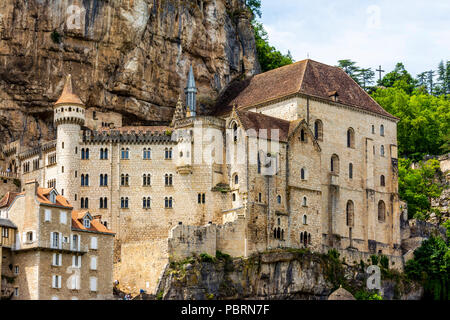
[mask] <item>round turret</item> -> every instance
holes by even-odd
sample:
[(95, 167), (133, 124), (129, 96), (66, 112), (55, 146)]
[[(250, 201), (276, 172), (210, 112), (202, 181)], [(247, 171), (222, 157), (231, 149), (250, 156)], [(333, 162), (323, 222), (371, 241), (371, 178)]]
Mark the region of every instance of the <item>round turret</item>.
[(71, 75), (67, 75), (66, 82), (63, 91), (60, 97), (54, 106), (54, 122), (56, 126), (65, 123), (69, 123), (81, 125), (84, 125), (85, 121), (85, 107), (82, 101), (77, 95), (73, 93), (72, 86)]
[(74, 208), (78, 210), (78, 204), (80, 189), (79, 175), (80, 169), (80, 155), (81, 127), (85, 122), (85, 107), (79, 97), (73, 93), (71, 76), (68, 74), (62, 94), (54, 106), (54, 123), (57, 128), (57, 142), (56, 153), (58, 169), (57, 176), (56, 187), (59, 193), (66, 197)]

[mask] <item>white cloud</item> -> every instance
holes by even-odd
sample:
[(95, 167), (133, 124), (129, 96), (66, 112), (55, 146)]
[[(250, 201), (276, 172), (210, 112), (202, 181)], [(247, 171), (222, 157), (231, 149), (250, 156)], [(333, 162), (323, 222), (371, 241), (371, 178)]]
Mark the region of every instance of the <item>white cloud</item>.
[(450, 4), (449, 0), (417, 1), (395, 0), (352, 1), (348, 0), (330, 1), (321, 0), (311, 1), (285, 0), (263, 0), (263, 22), (269, 36), (270, 43), (286, 54), (289, 49), (297, 61), (306, 58), (308, 54), (312, 59), (329, 64), (335, 65), (339, 59), (350, 59), (357, 61), (358, 65), (375, 69), (381, 64), (386, 71), (392, 70), (397, 62), (403, 62), (412, 75), (435, 68), (441, 59), (450, 60), (450, 23), (448, 17), (450, 13)]

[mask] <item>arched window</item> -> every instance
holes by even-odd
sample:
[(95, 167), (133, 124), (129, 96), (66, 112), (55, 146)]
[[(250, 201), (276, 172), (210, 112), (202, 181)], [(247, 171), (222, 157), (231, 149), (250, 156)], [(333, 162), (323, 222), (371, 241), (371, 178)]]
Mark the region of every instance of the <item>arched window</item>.
[(172, 200), (173, 202), (172, 198), (173, 197), (165, 197), (165, 208), (172, 208), (172, 203), (173, 205)]
[(103, 160), (104, 154), (103, 148), (101, 148), (100, 151), (100, 160)]
[(281, 196), (279, 195), (277, 195), (277, 203), (280, 204), (281, 204)]
[(239, 179), (237, 174), (235, 174), (234, 179), (234, 184), (237, 185), (239, 184)]
[(85, 198), (84, 204), (84, 208), (87, 209), (89, 208), (89, 202), (88, 198)]
[(232, 195), (232, 200), (233, 202), (236, 201), (236, 195), (234, 192)]
[(108, 201), (106, 197), (104, 198), (103, 199), (103, 208), (106, 209), (108, 208)]
[(353, 128), (349, 128), (347, 132), (347, 147), (352, 148), (356, 147), (355, 146), (355, 135), (354, 130)]
[(129, 176), (127, 173), (125, 176), (125, 185), (128, 186), (129, 184)]
[(347, 203), (346, 208), (346, 225), (350, 227), (353, 227), (354, 223), (354, 205), (353, 201), (349, 200)]
[(314, 129), (315, 139), (318, 140), (323, 140), (323, 125), (321, 120), (316, 120), (314, 124)]
[(104, 181), (103, 180), (103, 174), (100, 174), (100, 186), (103, 186)]
[(171, 174), (165, 174), (165, 186), (172, 186), (173, 180), (173, 175)]
[(307, 223), (307, 216), (305, 215), (303, 215), (303, 224), (306, 225)]
[(311, 244), (311, 235), (312, 234), (308, 233), (308, 244)]
[(274, 228), (274, 232), (273, 236), (276, 240), (277, 236), (277, 228)]
[(380, 150), (380, 154), (383, 158), (385, 155), (385, 150), (384, 145), (381, 145)]
[(349, 179), (353, 179), (353, 164), (351, 163), (349, 163)]
[(300, 134), (300, 139), (303, 143), (304, 142), (306, 141), (306, 137), (304, 129), (301, 129)]
[(236, 142), (237, 142), (238, 138), (238, 127), (237, 123), (234, 123), (232, 127), (233, 129), (233, 141)]
[(279, 226), (277, 229), (277, 237), (275, 238), (280, 239), (281, 237), (281, 229)]
[(282, 229), (281, 232), (281, 240), (284, 240), (284, 229)]
[(102, 209), (103, 209), (103, 198), (100, 198), (100, 203), (99, 208)]
[(308, 233), (305, 231), (304, 230), (303, 237), (303, 243), (306, 248), (308, 244)]
[(85, 176), (85, 180), (84, 183), (85, 181), (85, 186), (89, 186), (89, 174), (86, 174)]
[(86, 148), (85, 153), (85, 159), (88, 160), (89, 158), (89, 148)]
[(383, 136), (384, 136), (384, 125), (382, 125), (384, 124), (380, 125), (380, 135)]
[(84, 175), (83, 173), (81, 176), (81, 186), (85, 186), (85, 182)]
[(302, 245), (303, 241), (303, 232), (301, 232), (300, 235), (300, 242)]
[(306, 171), (303, 167), (301, 170), (301, 180), (305, 180), (306, 178), (306, 173), (305, 175)]
[(380, 177), (380, 186), (384, 187), (385, 185), (385, 177), (386, 176), (382, 175)]
[(385, 217), (386, 211), (385, 204), (383, 200), (380, 200), (378, 204), (378, 219), (380, 222), (384, 222), (385, 221)]
[(307, 205), (307, 199), (308, 198), (304, 197), (303, 196), (302, 205), (306, 207)]
[(121, 151), (121, 158), (124, 159), (129, 159), (129, 148), (122, 148)]
[(333, 172), (338, 174), (339, 172), (339, 158), (335, 153), (331, 158), (331, 172)]

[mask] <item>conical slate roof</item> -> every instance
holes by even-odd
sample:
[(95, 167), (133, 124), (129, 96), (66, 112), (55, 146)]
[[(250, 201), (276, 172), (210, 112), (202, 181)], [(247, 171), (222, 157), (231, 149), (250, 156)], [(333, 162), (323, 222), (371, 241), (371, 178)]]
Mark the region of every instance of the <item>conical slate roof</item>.
[(344, 289), (345, 288), (340, 287), (331, 294), (328, 298), (328, 300), (356, 300), (351, 293)]
[(65, 85), (62, 93), (55, 105), (62, 104), (74, 104), (83, 105), (83, 103), (79, 97), (73, 92), (71, 74), (67, 75)]
[(186, 89), (191, 89), (191, 88), (195, 89), (196, 87), (194, 75), (193, 68), (192, 64), (190, 67), (188, 78), (187, 85)]

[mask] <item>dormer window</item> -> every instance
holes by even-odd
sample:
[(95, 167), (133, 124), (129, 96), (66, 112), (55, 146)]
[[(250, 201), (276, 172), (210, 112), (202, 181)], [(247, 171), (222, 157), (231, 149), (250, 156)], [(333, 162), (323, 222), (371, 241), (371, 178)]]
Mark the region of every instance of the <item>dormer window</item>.
[(87, 217), (85, 217), (83, 221), (83, 223), (84, 227), (89, 229), (91, 226), (91, 222), (89, 218)]
[(50, 193), (49, 199), (51, 203), (55, 204), (56, 202), (56, 198), (57, 194), (55, 190), (52, 190)]

